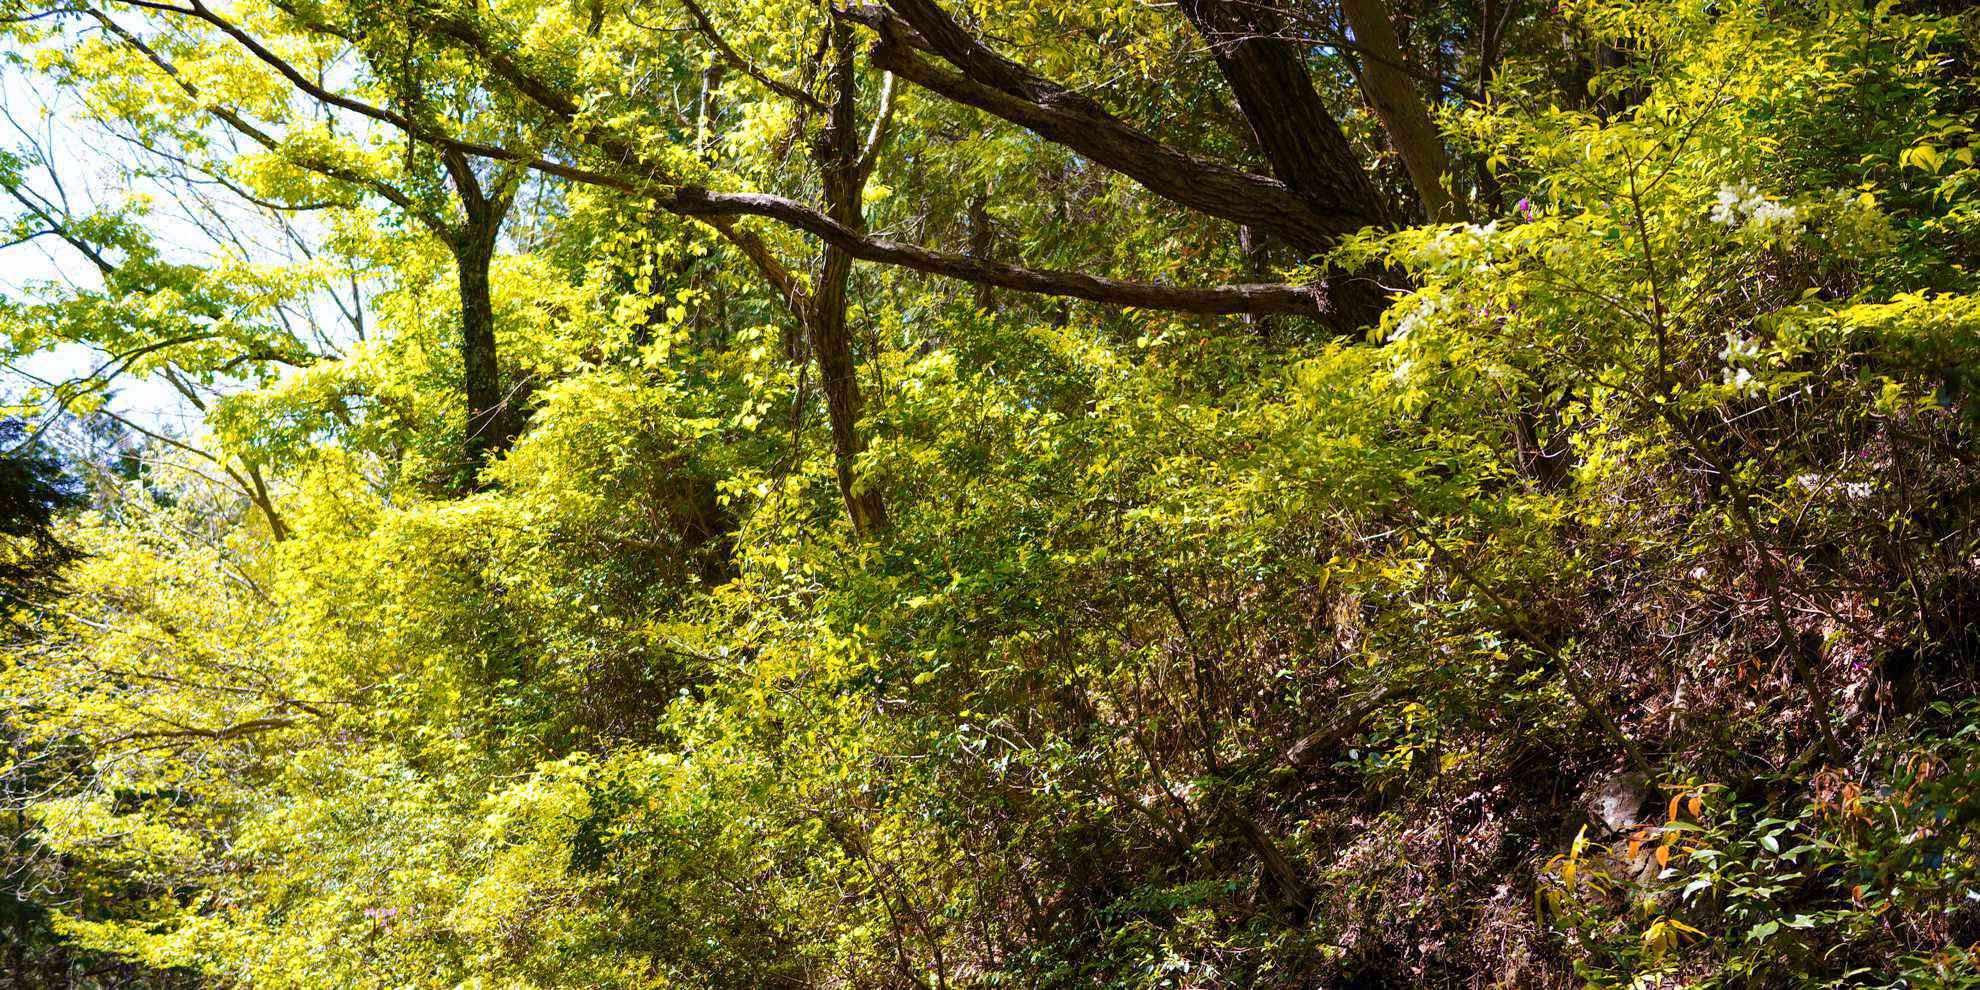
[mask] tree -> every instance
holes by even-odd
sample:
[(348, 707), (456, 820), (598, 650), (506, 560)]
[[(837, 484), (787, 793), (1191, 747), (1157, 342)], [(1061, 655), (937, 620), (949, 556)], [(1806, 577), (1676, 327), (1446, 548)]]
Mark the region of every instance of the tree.
[[(501, 381), (489, 278), (501, 231), (525, 172), (514, 164), (481, 169), (457, 148), (429, 149), (410, 142), (396, 170), (369, 160), (363, 150), (327, 143), (309, 132), (306, 119), (294, 122), (296, 135), (271, 133), (222, 101), (210, 99), (152, 44), (118, 24), (112, 8), (88, 11), (103, 28), (165, 75), (194, 106), (290, 167), (328, 179), (357, 196), (375, 196), (405, 213), (444, 245), (454, 261), (459, 299), (462, 393), (466, 408), (460, 476), (463, 487), (474, 488), (488, 459), (507, 450), (523, 427), (522, 382), (505, 392)], [(332, 24), (325, 9), (295, 14), (307, 29), (351, 44), (353, 61), (407, 113), (424, 119), (445, 118), (453, 107), (475, 107), (478, 101), (473, 82), (458, 75), (459, 66), (413, 50), (409, 28), (368, 10), (345, 12), (364, 21), (362, 28)], [(182, 12), (253, 48), (283, 77), (302, 81), (302, 72), (207, 7), (197, 5)], [(303, 93), (328, 98), (329, 92), (305, 81)], [(290, 198), (283, 208), (296, 209), (306, 200)], [(306, 186), (295, 190), (309, 197), (319, 192)], [(282, 117), (293, 117), (293, 108), (282, 108)]]

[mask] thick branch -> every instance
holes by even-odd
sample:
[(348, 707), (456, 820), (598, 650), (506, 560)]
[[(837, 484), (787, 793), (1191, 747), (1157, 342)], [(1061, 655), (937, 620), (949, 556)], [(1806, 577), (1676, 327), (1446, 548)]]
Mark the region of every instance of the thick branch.
[(195, 738), (223, 741), (291, 727), (295, 724), (294, 719), (271, 717), (255, 719), (216, 729), (189, 727), (170, 729), (134, 731), (104, 741), (110, 745), (133, 741), (178, 738)]
[(1268, 0), (1182, 0), (1181, 7), (1191, 24), (1209, 43), (1214, 56), (1275, 175), (1300, 199), (1323, 217), (1347, 217), (1349, 229), (1330, 231), (1335, 234), (1388, 222), (1387, 205), (1374, 187), (1340, 127), (1322, 101), (1295, 46), (1278, 35), (1282, 28), (1277, 7)]
[(1269, 232), (1302, 251), (1313, 255), (1329, 248), (1339, 237), (1367, 225), (1372, 220), (1357, 209), (1325, 208), (1295, 194), (1285, 183), (1179, 151), (1122, 122), (1090, 98), (1048, 80), (982, 46), (932, 0), (888, 0), (893, 13), (870, 5), (848, 10), (844, 14), (872, 28), (879, 36), (872, 53), (873, 64), (940, 95), (1014, 123), (1130, 178), (1157, 195), (1194, 210)]

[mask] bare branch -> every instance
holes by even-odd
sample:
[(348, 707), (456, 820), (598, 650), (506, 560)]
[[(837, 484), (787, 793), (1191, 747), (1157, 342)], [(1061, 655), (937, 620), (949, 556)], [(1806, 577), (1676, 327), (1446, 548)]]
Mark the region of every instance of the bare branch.
[(127, 5), (192, 17), (214, 26), (273, 69), (296, 88), (320, 102), (393, 126), (413, 138), (440, 147), (449, 147), (474, 156), (500, 160), (513, 160), (517, 154), (501, 148), (456, 137), (416, 121), (401, 113), (372, 105), (325, 88), (237, 25), (215, 13), (200, 0), (193, 0), (192, 6), (185, 8), (143, 0), (112, 0)]
[(179, 738), (195, 738), (223, 741), (290, 727), (296, 724), (292, 718), (260, 718), (217, 729), (193, 727), (138, 731), (104, 740), (105, 745), (144, 740)]
[(890, 136), (898, 92), (897, 77), (889, 71), (884, 76), (879, 106), (859, 157), (857, 173), (862, 181), (871, 175), (880, 154)]
[(685, 215), (752, 215), (775, 219), (815, 235), (859, 260), (889, 264), (978, 284), (1048, 295), (1064, 296), (1120, 306), (1215, 315), (1240, 313), (1323, 315), (1329, 312), (1323, 288), (1282, 283), (1238, 284), (1189, 287), (1119, 280), (1060, 270), (1044, 270), (936, 251), (883, 238), (861, 236), (814, 209), (780, 197), (742, 193), (716, 193), (688, 187), (674, 187), (655, 199), (663, 208)]

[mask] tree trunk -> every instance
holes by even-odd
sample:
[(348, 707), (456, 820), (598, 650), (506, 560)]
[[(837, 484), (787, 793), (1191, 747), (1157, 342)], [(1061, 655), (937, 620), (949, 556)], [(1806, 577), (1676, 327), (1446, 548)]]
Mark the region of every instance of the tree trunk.
[[(996, 257), (996, 248), (994, 223), (988, 211), (988, 191), (980, 192), (971, 199), (967, 215), (967, 228), (969, 252), (974, 257), (992, 259)], [(973, 306), (980, 312), (991, 312), (996, 306), (994, 291), (991, 286), (979, 284), (974, 287)]]
[(1341, 128), (1319, 96), (1297, 48), (1282, 36), (1283, 24), (1276, 8), (1266, 0), (1183, 0), (1184, 14), (1209, 44), (1214, 57), (1275, 176), (1311, 207), (1327, 229), (1317, 231), (1329, 241), (1367, 226), (1388, 223), (1390, 211), (1364, 170)]
[[(1271, 258), (1271, 241), (1255, 228), (1245, 225), (1239, 229), (1239, 244), (1245, 267), (1246, 277), (1260, 281), (1273, 277)], [(1278, 333), (1279, 321), (1272, 316), (1259, 314), (1247, 314), (1242, 318), (1262, 342), (1271, 342)]]
[(466, 155), (452, 148), (442, 153), (443, 164), (455, 188), (464, 219), (446, 232), (445, 239), (456, 261), (462, 330), (463, 392), (466, 410), (462, 488), (471, 492), (482, 487), (480, 475), (489, 460), (507, 450), (520, 432), (520, 424), (501, 389), (490, 283), (490, 273), (498, 235), (512, 202), (514, 174), (498, 180), (491, 193), (476, 175)]
[[(1183, 0), (1182, 9), (1192, 25), (1208, 42), (1219, 67), (1275, 176), (1309, 207), (1319, 221), (1311, 239), (1287, 241), (1307, 254), (1314, 243), (1329, 245), (1366, 226), (1386, 226), (1392, 222), (1390, 207), (1371, 181), (1342, 130), (1319, 96), (1297, 47), (1283, 36), (1283, 20), (1272, 0)], [(1339, 279), (1329, 286), (1330, 303), (1350, 326), (1374, 324), (1387, 306), (1386, 295), (1373, 277)]]
[[(846, 250), (827, 244), (814, 287), (802, 308), (812, 355), (818, 369), (832, 436), (835, 474), (855, 530), (863, 536), (887, 528), (888, 520), (883, 498), (877, 490), (861, 491), (855, 463), (866, 446), (858, 427), (862, 403), (846, 320), (847, 288), (854, 259)], [(832, 31), (833, 52), (829, 80), (834, 97), (828, 120), (813, 149), (821, 167), (828, 214), (833, 221), (855, 231), (864, 231), (862, 197), (865, 180), (855, 116), (856, 78), (850, 29), (844, 21), (835, 21)]]
[(1459, 208), (1449, 189), (1449, 161), (1444, 145), (1414, 80), (1404, 68), (1407, 64), (1385, 3), (1380, 0), (1341, 0), (1341, 8), (1351, 27), (1360, 50), (1362, 87), (1404, 164), (1427, 218), (1436, 223), (1458, 220)]
[(858, 426), (863, 403), (851, 350), (842, 293), (836, 303), (821, 294), (809, 309), (806, 328), (825, 399), (833, 445), (835, 472), (843, 499), (856, 530), (865, 535), (886, 527), (888, 521), (883, 499), (877, 491), (860, 491), (855, 463), (867, 447)]
[(517, 435), (515, 418), (506, 407), (500, 385), (490, 281), (496, 234), (491, 224), (469, 222), (453, 247), (457, 266), (462, 333), (461, 348), (466, 419), (464, 488), (472, 490), (480, 488), (479, 474), (489, 460), (507, 450)]

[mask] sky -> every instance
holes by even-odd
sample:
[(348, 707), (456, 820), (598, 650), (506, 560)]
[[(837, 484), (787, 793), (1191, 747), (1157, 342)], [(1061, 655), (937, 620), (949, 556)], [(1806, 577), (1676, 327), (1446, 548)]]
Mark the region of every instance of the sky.
[[(143, 156), (136, 146), (80, 118), (74, 95), (49, 92), (44, 81), (22, 67), (0, 62), (0, 148), (18, 154), (33, 146), (43, 148), (50, 167), (30, 169), (26, 184), (47, 198), (65, 200), (70, 213), (87, 214), (94, 206), (123, 204), (133, 197), (146, 197), (154, 205), (146, 223), (171, 260), (195, 263), (223, 252), (219, 242), (188, 215), (200, 208), (185, 186), (129, 176), (128, 167)], [(52, 236), (0, 249), (0, 298), (18, 301), (51, 284), (92, 289), (102, 286), (94, 265), (71, 246)], [(163, 378), (125, 375), (112, 381), (109, 410), (147, 429), (186, 439), (196, 438), (205, 431), (200, 413)], [(14, 400), (43, 381), (61, 381), (87, 375), (104, 365), (108, 356), (83, 346), (65, 345), (0, 368), (0, 395)], [(261, 209), (239, 201), (219, 207), (226, 223), (261, 256), (248, 260), (276, 264), (295, 261), (280, 230)], [(22, 212), (12, 199), (0, 195), (0, 223), (9, 223)], [(328, 305), (318, 305), (316, 317), (323, 320)], [(203, 190), (209, 201), (216, 190)], [(224, 249), (238, 255), (238, 246)]]
[[(53, 195), (53, 184), (59, 182), (73, 211), (87, 212), (89, 204), (118, 201), (134, 192), (117, 173), (106, 153), (112, 142), (78, 125), (69, 109), (36, 85), (19, 66), (0, 66), (0, 148), (18, 152), (31, 142), (45, 147), (56, 171), (53, 178), (38, 174), (28, 181), (38, 192)], [(35, 285), (52, 282), (96, 288), (101, 284), (94, 266), (70, 246), (53, 237), (44, 237), (0, 250), (0, 295), (10, 300), (22, 299)], [(151, 429), (164, 427), (179, 436), (196, 431), (197, 412), (163, 379), (126, 377), (114, 381), (111, 409)], [(102, 364), (106, 355), (78, 345), (68, 345), (25, 357), (11, 369), (0, 368), (0, 390), (10, 399), (33, 387), (35, 378), (60, 381), (88, 374)], [(13, 201), (0, 199), (0, 215), (10, 220), (20, 212)]]

